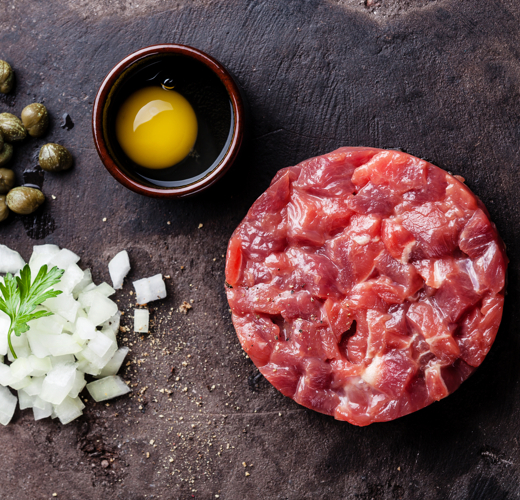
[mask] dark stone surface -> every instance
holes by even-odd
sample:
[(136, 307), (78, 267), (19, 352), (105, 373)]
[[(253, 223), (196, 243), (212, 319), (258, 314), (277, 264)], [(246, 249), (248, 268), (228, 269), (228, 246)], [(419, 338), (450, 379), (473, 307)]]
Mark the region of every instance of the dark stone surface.
[[(49, 201), (35, 217), (13, 217), (0, 227), (0, 241), (29, 257), (33, 243), (55, 243), (79, 253), (97, 280), (108, 280), (107, 262), (119, 249), (128, 248), (133, 267), (123, 291), (117, 295), (128, 326), (133, 312), (130, 280), (161, 272), (167, 276), (168, 299), (152, 305), (153, 333), (140, 339), (132, 333), (121, 333), (119, 342), (132, 348), (123, 376), (133, 384), (134, 394), (106, 405), (89, 402), (84, 417), (65, 427), (54, 421), (34, 422), (29, 411), (17, 412), (13, 423), (0, 430), (2, 453), (1, 499), (84, 499), (254, 499), (511, 499), (520, 497), (519, 436), (520, 428), (518, 274), (520, 206), (518, 168), (520, 145), (520, 4), (512, 0), (378, 1), (336, 0), (260, 0), (137, 2), (7, 0), (0, 5), (0, 57), (12, 63), (18, 80), (13, 94), (0, 98), (0, 110), (18, 113), (28, 102), (44, 101), (52, 116), (51, 130), (45, 139), (30, 139), (17, 148), (14, 166), (21, 183), (23, 170), (34, 168), (39, 147), (46, 141), (63, 143), (76, 157), (73, 170), (59, 175), (45, 174), (43, 189)], [(278, 169), (344, 145), (399, 147), (466, 178), (467, 184), (482, 198), (506, 243), (510, 257), (509, 288), (503, 323), (491, 352), (476, 374), (450, 397), (419, 412), (390, 423), (358, 428), (306, 410), (280, 395), (264, 380), (255, 379), (256, 369), (243, 354), (233, 331), (223, 289), (224, 256), (228, 237)], [(90, 129), (91, 104), (100, 81), (116, 62), (137, 48), (160, 42), (184, 42), (206, 51), (226, 64), (243, 86), (251, 106), (251, 145), (238, 166), (210, 193), (186, 201), (168, 202), (143, 198), (122, 188), (105, 172), (94, 150)], [(193, 309), (185, 316), (177, 312), (180, 303), (193, 298)], [(60, 129), (61, 116), (68, 112), (75, 128)]]

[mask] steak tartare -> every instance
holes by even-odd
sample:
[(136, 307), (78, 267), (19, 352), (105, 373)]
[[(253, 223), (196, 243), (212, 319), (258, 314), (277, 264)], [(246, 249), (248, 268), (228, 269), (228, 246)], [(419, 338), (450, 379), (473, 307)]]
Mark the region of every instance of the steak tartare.
[(235, 329), (245, 351), (262, 373), (280, 392), (306, 407), (361, 426), (394, 419), (420, 409), (449, 395), (481, 364), (495, 338), (502, 315), (507, 259), (504, 247), (484, 205), (459, 179), (423, 160), (398, 151), (357, 147), (343, 148), (279, 171), (265, 193), (255, 202), (229, 241), (226, 265), (226, 289)]

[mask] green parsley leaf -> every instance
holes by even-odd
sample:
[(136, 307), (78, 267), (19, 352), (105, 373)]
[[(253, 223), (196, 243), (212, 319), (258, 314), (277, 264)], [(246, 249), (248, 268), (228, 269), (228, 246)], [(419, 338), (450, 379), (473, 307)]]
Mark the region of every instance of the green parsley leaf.
[(60, 281), (64, 271), (55, 267), (48, 271), (46, 265), (41, 267), (34, 281), (32, 281), (30, 267), (26, 264), (20, 272), (20, 277), (13, 277), (9, 272), (4, 278), (4, 284), (0, 283), (0, 310), (7, 314), (11, 321), (8, 333), (8, 342), (13, 358), (17, 358), (11, 342), (11, 335), (14, 331), (16, 337), (29, 330), (28, 322), (42, 317), (51, 316), (51, 312), (42, 310), (34, 312), (36, 308), (48, 299), (56, 297), (63, 292), (50, 288)]

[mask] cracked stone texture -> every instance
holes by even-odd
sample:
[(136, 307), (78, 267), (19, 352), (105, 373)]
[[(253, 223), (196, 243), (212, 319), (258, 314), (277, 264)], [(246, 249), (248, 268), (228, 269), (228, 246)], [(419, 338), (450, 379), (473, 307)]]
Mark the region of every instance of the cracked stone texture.
[[(88, 402), (84, 417), (67, 426), (49, 420), (34, 422), (30, 411), (17, 412), (11, 425), (0, 429), (2, 459), (1, 499), (28, 499), (120, 499), (398, 499), (511, 499), (520, 497), (518, 326), (519, 191), (520, 111), (520, 4), (513, 0), (366, 0), (291, 0), (63, 1), (4, 0), (0, 5), (0, 57), (12, 63), (18, 79), (14, 93), (0, 97), (0, 110), (18, 114), (28, 102), (44, 101), (52, 116), (51, 130), (45, 139), (31, 139), (17, 147), (13, 166), (21, 183), (23, 170), (34, 168), (39, 147), (46, 141), (62, 143), (72, 151), (76, 164), (70, 172), (44, 176), (45, 207), (35, 216), (11, 218), (0, 227), (0, 241), (29, 257), (33, 243), (55, 243), (79, 253), (97, 281), (108, 280), (107, 261), (121, 249), (128, 249), (133, 268), (118, 298), (126, 326), (132, 325), (133, 303), (131, 280), (162, 272), (167, 278), (168, 299), (151, 305), (153, 326), (150, 336), (120, 333), (119, 342), (132, 348), (122, 375), (132, 383), (133, 394), (105, 405)], [(278, 169), (344, 145), (398, 147), (461, 176), (487, 206), (507, 246), (510, 258), (509, 289), (502, 324), (495, 345), (479, 370), (450, 397), (398, 421), (359, 428), (304, 409), (272, 389), (243, 354), (233, 331), (223, 288), (224, 253), (229, 236)], [(249, 99), (251, 140), (239, 164), (210, 192), (196, 198), (174, 202), (147, 199), (126, 190), (107, 174), (94, 149), (90, 127), (91, 106), (99, 83), (117, 61), (138, 48), (163, 41), (191, 44), (218, 58), (235, 74)], [(69, 113), (75, 125), (71, 131), (60, 128), (63, 113)], [(176, 311), (184, 300), (194, 302), (186, 316)]]

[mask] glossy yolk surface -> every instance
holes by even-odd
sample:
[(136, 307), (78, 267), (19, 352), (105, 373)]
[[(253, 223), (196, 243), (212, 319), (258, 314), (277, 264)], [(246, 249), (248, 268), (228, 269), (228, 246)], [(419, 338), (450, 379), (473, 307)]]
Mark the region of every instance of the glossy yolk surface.
[(135, 92), (124, 102), (119, 111), (116, 120), (116, 135), (120, 145), (128, 157), (136, 163), (144, 167), (152, 169), (161, 169), (170, 167), (182, 161), (191, 151), (197, 138), (198, 127), (196, 115), (190, 103), (178, 92), (157, 87), (146, 87)]

